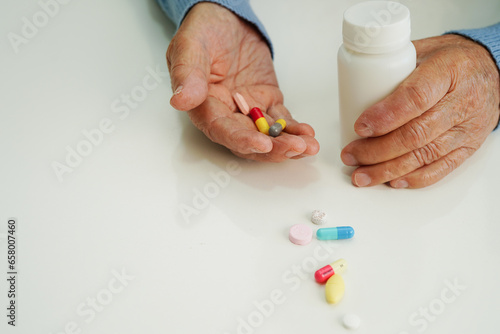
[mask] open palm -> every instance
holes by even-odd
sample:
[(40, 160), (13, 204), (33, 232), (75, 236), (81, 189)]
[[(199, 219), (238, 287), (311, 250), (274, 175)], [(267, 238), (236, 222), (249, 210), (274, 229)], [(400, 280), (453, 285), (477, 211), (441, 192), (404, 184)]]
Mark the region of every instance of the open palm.
[[(279, 162), (291, 158), (299, 158), (316, 154), (319, 149), (319, 144), (314, 138), (314, 131), (309, 125), (296, 122), (283, 104), (283, 96), (278, 86), (269, 47), (259, 32), (250, 24), (244, 21), (225, 8), (212, 3), (199, 3), (191, 9), (171, 43), (167, 52), (167, 58), (174, 94), (171, 100), (172, 107), (187, 112), (194, 125), (213, 141), (225, 146), (238, 156), (255, 160)], [(239, 112), (232, 96), (236, 92), (240, 93), (247, 101), (250, 107), (258, 107), (264, 111), (269, 124), (273, 124), (276, 119), (283, 118), (287, 121), (286, 133), (274, 139), (259, 132), (251, 119)]]

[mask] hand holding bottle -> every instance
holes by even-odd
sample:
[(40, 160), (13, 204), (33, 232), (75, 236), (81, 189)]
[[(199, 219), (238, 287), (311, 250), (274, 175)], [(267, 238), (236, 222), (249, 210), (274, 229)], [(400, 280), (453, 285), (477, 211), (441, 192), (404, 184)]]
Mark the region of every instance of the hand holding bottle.
[(394, 188), (418, 188), (430, 185), (440, 180), (460, 165), (478, 149), (498, 123), (500, 110), (500, 81), (498, 69), (488, 50), (479, 44), (459, 35), (444, 35), (414, 42), (418, 57), (416, 70), (388, 97), (367, 109), (358, 119), (355, 124), (355, 133), (364, 138), (352, 142), (344, 148), (341, 154), (342, 161), (348, 166), (361, 166), (352, 175), (353, 184), (359, 186), (370, 186), (387, 182)]

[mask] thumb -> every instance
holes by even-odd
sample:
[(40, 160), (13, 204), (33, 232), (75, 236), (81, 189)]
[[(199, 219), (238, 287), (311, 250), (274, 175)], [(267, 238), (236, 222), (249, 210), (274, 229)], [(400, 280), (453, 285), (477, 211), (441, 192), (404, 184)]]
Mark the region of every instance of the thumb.
[(169, 46), (167, 53), (167, 62), (171, 79), (172, 89), (174, 93), (170, 102), (173, 107), (178, 110), (185, 111), (191, 110), (202, 104), (206, 99), (208, 95), (208, 82), (210, 74), (210, 58), (208, 53), (198, 41), (182, 37), (182, 33), (175, 36)]

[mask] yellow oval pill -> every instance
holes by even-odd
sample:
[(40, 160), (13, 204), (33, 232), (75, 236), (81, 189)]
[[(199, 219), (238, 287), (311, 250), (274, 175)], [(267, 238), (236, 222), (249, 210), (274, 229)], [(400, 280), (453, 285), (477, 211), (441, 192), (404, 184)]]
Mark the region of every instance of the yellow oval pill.
[(325, 287), (325, 293), (327, 302), (331, 304), (336, 304), (341, 301), (343, 297), (345, 289), (345, 286), (344, 281), (341, 275), (340, 274), (336, 274), (332, 276), (328, 279), (328, 280)]

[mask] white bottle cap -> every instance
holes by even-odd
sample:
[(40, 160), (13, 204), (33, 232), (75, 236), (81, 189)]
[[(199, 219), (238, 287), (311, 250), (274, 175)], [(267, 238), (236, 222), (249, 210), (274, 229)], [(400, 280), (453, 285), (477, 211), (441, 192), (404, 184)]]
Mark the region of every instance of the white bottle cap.
[(354, 51), (363, 53), (376, 54), (391, 52), (396, 50), (406, 45), (410, 42), (411, 25), (410, 18), (410, 12), (407, 7), (397, 2), (389, 1), (368, 1), (357, 4), (351, 7), (345, 11), (343, 23), (343, 41), (345, 46)]

